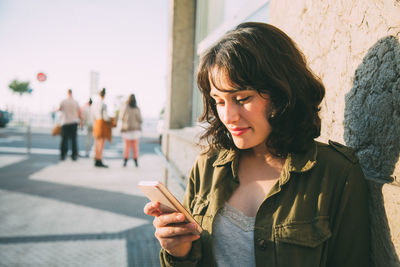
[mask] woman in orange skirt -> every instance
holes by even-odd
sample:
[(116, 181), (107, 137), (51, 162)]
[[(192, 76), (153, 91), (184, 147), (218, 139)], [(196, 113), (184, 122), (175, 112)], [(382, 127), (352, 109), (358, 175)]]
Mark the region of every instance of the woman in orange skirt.
[(94, 104), (93, 109), (94, 117), (95, 119), (93, 127), (93, 135), (95, 140), (94, 145), (95, 143), (95, 160), (94, 167), (102, 167), (106, 168), (109, 167), (102, 162), (102, 155), (106, 139), (110, 142), (112, 141), (112, 133), (111, 129), (113, 124), (111, 123), (112, 119), (108, 116), (107, 111), (107, 106), (104, 101), (106, 90), (104, 87), (99, 93), (101, 100)]

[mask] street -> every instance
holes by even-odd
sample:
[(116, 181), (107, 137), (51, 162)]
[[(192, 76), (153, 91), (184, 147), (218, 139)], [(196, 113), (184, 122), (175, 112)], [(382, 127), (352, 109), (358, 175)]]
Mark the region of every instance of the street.
[[(64, 161), (59, 161), (59, 147), (60, 137), (51, 137), (51, 129), (32, 129), (30, 141), (27, 141), (27, 128), (7, 127), (0, 130), (0, 266), (151, 266), (159, 266), (158, 254), (160, 247), (154, 236), (152, 218), (143, 214), (143, 207), (147, 200), (136, 186), (139, 180), (162, 180), (163, 168), (162, 160), (155, 154), (154, 149), (159, 146), (156, 136), (144, 134), (140, 142), (139, 168), (135, 168), (132, 160), (128, 161), (128, 167), (122, 167), (122, 155), (123, 143), (119, 136), (114, 137), (112, 144), (107, 144), (104, 153), (104, 162), (109, 165), (108, 169), (94, 168), (92, 155), (88, 158), (81, 157), (75, 162), (68, 158)], [(85, 154), (83, 150), (86, 137), (81, 133), (78, 141), (81, 156)], [(30, 142), (29, 154), (26, 147)]]

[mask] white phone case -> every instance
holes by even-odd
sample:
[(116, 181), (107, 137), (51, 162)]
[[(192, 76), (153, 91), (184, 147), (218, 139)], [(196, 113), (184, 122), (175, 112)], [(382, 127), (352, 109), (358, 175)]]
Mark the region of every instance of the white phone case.
[(187, 222), (196, 223), (197, 226), (198, 234), (202, 233), (202, 228), (191, 215), (160, 181), (140, 181), (138, 186), (147, 197), (152, 201), (156, 201), (160, 203), (160, 209), (164, 212), (173, 212), (177, 211), (184, 214)]

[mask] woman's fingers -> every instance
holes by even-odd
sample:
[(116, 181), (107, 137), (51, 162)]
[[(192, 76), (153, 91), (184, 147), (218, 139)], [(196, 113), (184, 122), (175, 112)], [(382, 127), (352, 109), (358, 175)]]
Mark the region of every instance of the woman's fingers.
[(184, 223), (186, 224), (180, 223), (182, 224), (173, 224), (168, 226), (160, 227), (156, 227), (155, 236), (159, 239), (166, 238), (170, 238), (180, 236), (190, 235), (194, 235), (196, 231), (196, 225), (193, 223)]
[(160, 202), (150, 202), (145, 205), (144, 209), (144, 213), (151, 216), (154, 216), (153, 224), (156, 229), (155, 234), (156, 237), (159, 241), (161, 246), (165, 249), (172, 255), (179, 256), (183, 256), (187, 254), (191, 247), (191, 242), (200, 238), (200, 235), (197, 234), (197, 225), (194, 223), (186, 223), (184, 214), (178, 212), (170, 213), (163, 213), (160, 208)]
[(164, 238), (158, 239), (161, 246), (166, 249), (175, 247), (180, 245), (184, 243), (187, 243), (192, 242), (200, 238), (200, 236), (198, 235), (184, 235), (182, 236), (170, 238)]
[(159, 216), (154, 219), (153, 224), (156, 228), (166, 226), (170, 224), (176, 224), (183, 223), (185, 220), (185, 216), (181, 213), (175, 212), (173, 213), (166, 213)]
[(144, 208), (144, 213), (151, 216), (160, 216), (162, 213), (160, 209), (159, 210), (160, 204), (159, 202), (150, 202), (146, 204)]

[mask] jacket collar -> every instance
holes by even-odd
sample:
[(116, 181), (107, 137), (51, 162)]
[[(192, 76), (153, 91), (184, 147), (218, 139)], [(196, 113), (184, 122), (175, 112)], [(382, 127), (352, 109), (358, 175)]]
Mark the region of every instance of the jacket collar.
[(231, 169), (234, 182), (235, 181), (239, 181), (238, 177), (239, 157), (239, 151), (231, 149), (232, 150), (222, 149), (218, 154), (216, 159), (213, 164), (213, 167), (222, 166), (227, 165), (225, 164), (231, 163)]
[(235, 156), (239, 154), (238, 151), (232, 150), (234, 149), (229, 150), (225, 149), (222, 149), (218, 154), (216, 159), (213, 164), (213, 167), (220, 166), (224, 165), (233, 161), (234, 161), (235, 157)]
[(315, 141), (308, 147), (308, 148), (305, 153), (297, 154), (289, 154), (287, 159), (289, 171), (294, 172), (296, 172), (300, 173), (305, 172), (313, 168), (316, 163), (317, 151), (317, 145)]

